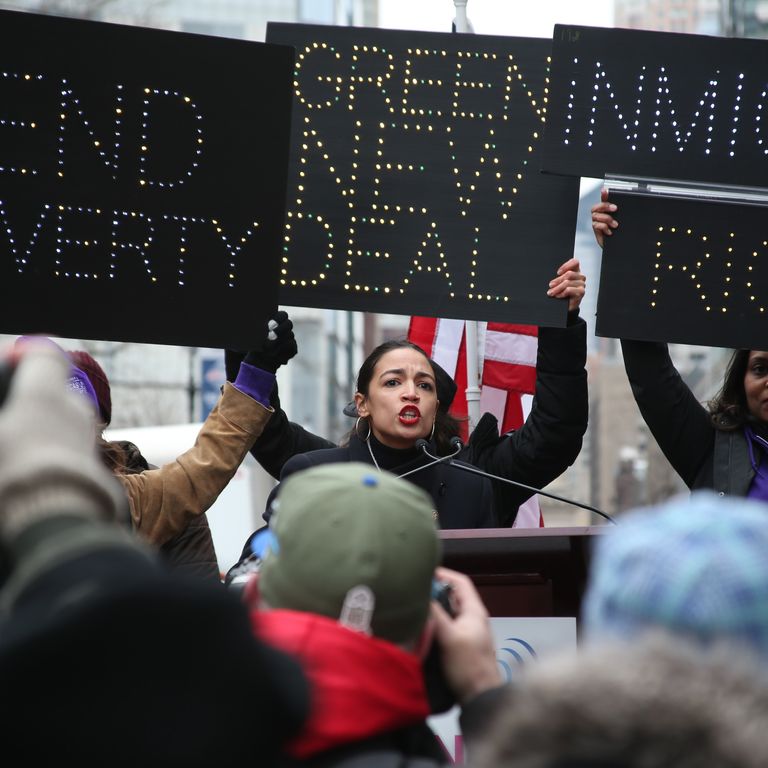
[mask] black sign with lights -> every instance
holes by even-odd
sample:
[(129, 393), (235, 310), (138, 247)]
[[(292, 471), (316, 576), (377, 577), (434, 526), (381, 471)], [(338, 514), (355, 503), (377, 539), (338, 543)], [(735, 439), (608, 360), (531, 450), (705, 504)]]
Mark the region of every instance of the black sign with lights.
[(287, 215), (280, 295), (283, 304), (457, 318), (565, 325), (566, 303), (546, 298), (546, 289), (558, 266), (572, 255), (578, 200), (578, 181), (541, 176), (539, 155), (545, 118), (550, 105), (548, 75), (550, 40), (282, 24), (268, 24), (267, 41), (296, 46), (295, 92)]
[(72, 337), (239, 348), (252, 347), (277, 303), (277, 284), (284, 213), (294, 51), (287, 47), (2, 11), (0, 15), (0, 259), (4, 299), (0, 303), (0, 332), (9, 333), (41, 332)]
[(677, 179), (729, 185), (765, 186), (768, 175), (768, 41), (720, 38), (682, 34), (556, 25), (553, 43), (552, 90), (545, 142), (543, 169), (557, 173), (596, 177), (608, 175)]
[(766, 208), (755, 205), (675, 199), (611, 192), (610, 200), (618, 205), (617, 219), (620, 226), (605, 241), (597, 309), (597, 334), (603, 336), (741, 348), (765, 349), (768, 336), (768, 229)]

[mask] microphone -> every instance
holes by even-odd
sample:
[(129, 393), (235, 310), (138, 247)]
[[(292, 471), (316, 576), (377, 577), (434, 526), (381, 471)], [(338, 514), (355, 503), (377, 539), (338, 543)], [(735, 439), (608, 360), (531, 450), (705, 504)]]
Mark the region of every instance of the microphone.
[(433, 459), (442, 461), (446, 459), (454, 456), (463, 448), (463, 444), (461, 440), (458, 436), (452, 436), (449, 443), (454, 452), (450, 456), (442, 457), (435, 457), (428, 452), (429, 442), (423, 438), (419, 438), (415, 443), (415, 448), (423, 451), (428, 456)]
[(460, 452), (463, 447), (461, 440), (455, 436), (449, 440), (454, 452), (442, 457), (436, 457), (428, 452), (429, 443), (425, 438), (419, 438), (415, 443), (415, 447), (423, 451), (428, 458), (433, 459), (430, 463), (415, 468), (397, 476), (403, 478), (439, 463), (450, 462)]
[(584, 503), (574, 501), (526, 484), (480, 470), (472, 465), (451, 460), (464, 447), (458, 435), (450, 439), (450, 444), (457, 447), (454, 453), (441, 458), (433, 456), (428, 450), (428, 441), (421, 439), (416, 442), (416, 446), (422, 450), (427, 456), (434, 460), (433, 464), (448, 458), (450, 466), (494, 480), (510, 484), (556, 500), (588, 510), (602, 517), (617, 526), (616, 520), (612, 516)]

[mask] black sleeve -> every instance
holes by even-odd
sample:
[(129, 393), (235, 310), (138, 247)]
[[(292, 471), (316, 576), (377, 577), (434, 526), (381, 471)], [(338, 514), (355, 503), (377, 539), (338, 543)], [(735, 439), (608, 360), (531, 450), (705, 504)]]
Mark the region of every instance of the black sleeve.
[(508, 683), (487, 690), (466, 702), (462, 704), (459, 719), (459, 723), (462, 735), (465, 741), (467, 751), (471, 752), (473, 744), (479, 744), (486, 735), (488, 727), (494, 720), (499, 711), (510, 704), (510, 696), (513, 688)]
[(193, 518), (183, 531), (166, 542), (160, 548), (160, 552), (163, 558), (171, 568), (181, 573), (219, 581), (221, 577), (216, 552), (206, 513)]
[(292, 474), (301, 470), (311, 467), (313, 465), (304, 454), (299, 453), (288, 460), (283, 467), (280, 477), (281, 482), (274, 486), (270, 492), (265, 505), (265, 512), (261, 515), (268, 525), (272, 514), (272, 505), (279, 492), (282, 481)]
[(690, 489), (702, 465), (714, 448), (715, 431), (707, 410), (695, 397), (674, 367), (666, 344), (653, 342), (621, 340), (625, 368), (634, 397), (644, 420), (667, 459)]
[(481, 497), (477, 509), (479, 514), (475, 526), (479, 528), (493, 528), (499, 526), (498, 514), (496, 510), (496, 504), (492, 481), (484, 481), (481, 487)]
[(259, 464), (275, 479), (279, 479), (284, 465), (292, 456), (314, 450), (337, 447), (334, 443), (308, 431), (299, 425), (290, 421), (281, 407), (276, 383), (269, 400), (275, 411), (265, 426), (261, 434), (252, 447), (250, 452)]
[[(538, 488), (543, 488), (564, 472), (578, 458), (588, 421), (588, 402), (586, 360), (586, 323), (575, 313), (571, 313), (567, 328), (539, 328), (535, 394), (530, 414), (520, 429), (497, 440), (483, 441), (470, 454), (470, 461), (485, 471)], [(531, 496), (532, 492), (496, 482), (494, 486), (499, 524), (503, 526), (511, 525), (514, 521), (518, 506)]]

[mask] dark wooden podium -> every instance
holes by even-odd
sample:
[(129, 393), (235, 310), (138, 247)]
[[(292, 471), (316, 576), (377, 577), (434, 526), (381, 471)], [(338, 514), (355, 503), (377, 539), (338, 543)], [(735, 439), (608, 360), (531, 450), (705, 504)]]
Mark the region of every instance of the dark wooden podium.
[(440, 531), (443, 548), (443, 565), (471, 576), (492, 616), (523, 617), (570, 616), (579, 618), (581, 600), (585, 587), (592, 545), (595, 538), (612, 526), (601, 525), (589, 527), (524, 529), (465, 529)]

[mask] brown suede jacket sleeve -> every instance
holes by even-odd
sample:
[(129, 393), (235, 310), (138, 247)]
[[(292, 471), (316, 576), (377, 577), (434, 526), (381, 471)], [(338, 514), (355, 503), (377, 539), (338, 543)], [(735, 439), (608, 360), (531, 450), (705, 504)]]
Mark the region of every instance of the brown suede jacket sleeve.
[(140, 536), (155, 545), (160, 545), (186, 528), (192, 518), (207, 511), (233, 476), (246, 454), (260, 434), (273, 412), (226, 382), (219, 401), (203, 424), (193, 446), (174, 461), (159, 468), (140, 473), (119, 476), (128, 496), (133, 526)]

